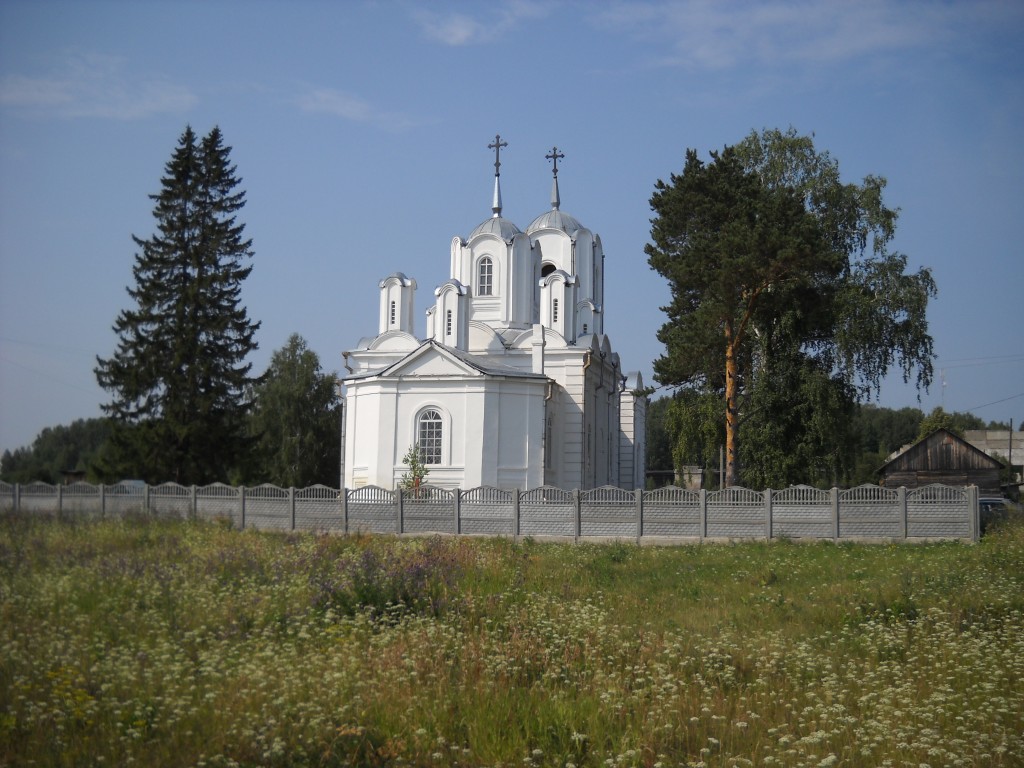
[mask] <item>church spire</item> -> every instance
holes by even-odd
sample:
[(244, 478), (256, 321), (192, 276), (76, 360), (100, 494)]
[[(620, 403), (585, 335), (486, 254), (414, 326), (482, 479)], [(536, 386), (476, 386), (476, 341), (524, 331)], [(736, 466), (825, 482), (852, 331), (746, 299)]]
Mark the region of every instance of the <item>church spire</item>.
[(557, 179), (558, 167), (558, 160), (565, 157), (563, 153), (559, 153), (557, 146), (554, 146), (551, 152), (544, 157), (553, 161), (553, 181), (551, 201), (552, 206), (552, 210), (558, 210), (560, 205), (560, 197)]
[(508, 142), (501, 140), (500, 134), (496, 134), (494, 142), (488, 145), (488, 149), (494, 149), (495, 153), (495, 174), (494, 191), (492, 204), (493, 218), (499, 218), (502, 210), (502, 205), (500, 189), (500, 153), (501, 149), (508, 146)]

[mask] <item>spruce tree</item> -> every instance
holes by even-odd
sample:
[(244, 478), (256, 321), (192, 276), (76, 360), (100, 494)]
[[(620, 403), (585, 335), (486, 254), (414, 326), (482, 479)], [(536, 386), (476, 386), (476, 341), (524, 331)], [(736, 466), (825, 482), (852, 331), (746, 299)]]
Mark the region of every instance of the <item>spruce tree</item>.
[(174, 481), (184, 484), (202, 484), (227, 478), (247, 444), (245, 421), (251, 405), (246, 396), (253, 382), (246, 356), (257, 347), (254, 335), (260, 324), (252, 322), (240, 300), (241, 285), (251, 270), (251, 240), (244, 239), (244, 227), (235, 217), (246, 198), (218, 127), (201, 139), (187, 126), (165, 170), (160, 193), (151, 196), (157, 233), (146, 239), (132, 236), (139, 249), (133, 266), (134, 286), (127, 289), (135, 307), (120, 312), (113, 327), (120, 340), (112, 358), (97, 358), (96, 374), (100, 386), (112, 394), (112, 401), (102, 407), (116, 427), (101, 460), (106, 478), (136, 477), (152, 482)]

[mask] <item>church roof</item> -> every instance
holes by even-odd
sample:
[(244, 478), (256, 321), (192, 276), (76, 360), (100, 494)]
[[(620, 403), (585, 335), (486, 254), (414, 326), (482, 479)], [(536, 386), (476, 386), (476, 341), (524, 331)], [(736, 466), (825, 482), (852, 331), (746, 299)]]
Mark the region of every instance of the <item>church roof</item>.
[(578, 230), (583, 229), (582, 224), (574, 217), (558, 209), (553, 209), (535, 218), (527, 229), (527, 233), (530, 234), (543, 229), (558, 229), (571, 235)]
[(522, 232), (513, 222), (498, 215), (495, 215), (486, 220), (476, 227), (470, 234), (468, 240), (471, 240), (478, 235), (485, 234), (490, 234), (495, 235), (507, 242), (511, 241), (515, 235)]
[(362, 372), (346, 377), (347, 382), (378, 377), (400, 377), (407, 365), (418, 359), (422, 360), (425, 356), (433, 354), (462, 364), (464, 373), (472, 370), (483, 376), (546, 380), (547, 376), (527, 370), (488, 361), (479, 356), (441, 344), (430, 338), (420, 343), (418, 347), (383, 368)]

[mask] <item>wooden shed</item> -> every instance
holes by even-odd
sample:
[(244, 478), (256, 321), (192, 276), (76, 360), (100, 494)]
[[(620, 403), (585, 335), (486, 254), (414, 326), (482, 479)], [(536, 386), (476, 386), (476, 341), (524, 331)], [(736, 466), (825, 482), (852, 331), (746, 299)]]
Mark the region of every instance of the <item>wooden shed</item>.
[(885, 463), (878, 471), (881, 486), (916, 488), (935, 483), (951, 485), (977, 485), (981, 494), (1000, 494), (999, 474), (1003, 464), (946, 429), (938, 429)]

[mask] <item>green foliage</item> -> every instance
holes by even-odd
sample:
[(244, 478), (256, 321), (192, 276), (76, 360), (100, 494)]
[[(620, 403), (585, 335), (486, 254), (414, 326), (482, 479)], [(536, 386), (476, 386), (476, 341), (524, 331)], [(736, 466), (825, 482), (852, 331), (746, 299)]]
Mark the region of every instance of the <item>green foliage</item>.
[(508, 539), (355, 537), (260, 533), (146, 517), (75, 524), (41, 515), (0, 517), (0, 765), (97, 765), (431, 766), (436, 765), (612, 766), (693, 765), (965, 765), (1010, 768), (1024, 749), (1024, 526), (1009, 524), (976, 544), (864, 545), (761, 543), (667, 547), (519, 542)]
[(408, 450), (402, 460), (403, 464), (410, 468), (403, 474), (400, 480), (400, 487), (407, 490), (417, 488), (421, 486), (424, 480), (429, 473), (429, 468), (423, 463), (421, 454), (418, 443), (414, 443)]
[(244, 204), (244, 192), (235, 189), (239, 183), (218, 127), (200, 140), (188, 126), (165, 169), (161, 192), (151, 196), (158, 233), (147, 239), (132, 237), (140, 250), (133, 265), (134, 286), (127, 289), (134, 306), (119, 313), (113, 328), (120, 341), (111, 358), (97, 358), (97, 381), (114, 398), (102, 408), (113, 421), (114, 431), (102, 458), (105, 478), (135, 477), (156, 483), (171, 480), (185, 484), (224, 480), (249, 445), (244, 429), (249, 406), (244, 394), (253, 381), (245, 357), (256, 348), (255, 333), (260, 324), (251, 322), (240, 300), (241, 284), (250, 273), (251, 241), (243, 238), (244, 227), (235, 217)]
[(292, 334), (283, 348), (274, 352), (268, 369), (253, 388), (251, 396), (254, 407), (248, 423), (249, 433), (256, 445), (241, 472), (250, 483), (270, 483), (285, 487), (304, 487), (318, 483), (333, 487), (337, 484), (340, 464), (340, 414), (335, 373), (324, 374), (317, 355), (298, 334)]
[(889, 250), (898, 212), (883, 205), (884, 178), (867, 176), (860, 185), (841, 182), (838, 163), (827, 153), (816, 150), (811, 137), (799, 136), (793, 130), (754, 132), (736, 147), (727, 147), (706, 166), (689, 150), (683, 173), (655, 186), (651, 240), (646, 249), (651, 267), (668, 279), (673, 300), (665, 309), (669, 320), (658, 333), (667, 353), (655, 363), (655, 378), (663, 384), (679, 385), (719, 399), (718, 420), (726, 422), (727, 482), (754, 486), (836, 482), (853, 474), (857, 453), (849, 448), (856, 402), (878, 392), (883, 377), (894, 367), (926, 389), (932, 378), (932, 340), (927, 331), (926, 308), (937, 289), (927, 268), (907, 274), (907, 257)]
[(110, 425), (107, 419), (78, 419), (67, 426), (62, 425), (43, 429), (30, 446), (16, 449), (13, 453), (6, 450), (0, 462), (0, 479), (10, 483), (25, 483), (40, 481), (55, 484), (62, 482), (62, 472), (68, 470), (85, 472), (86, 481), (95, 482), (96, 478), (92, 465), (102, 445), (110, 433)]
[(673, 396), (668, 407), (667, 421), (672, 440), (672, 454), (674, 466), (677, 471), (688, 465), (701, 466), (716, 478), (719, 464), (719, 448), (724, 445), (724, 427), (721, 417), (721, 401), (717, 395), (692, 389), (682, 389)]
[(971, 413), (957, 412), (948, 413), (940, 406), (935, 408), (921, 421), (917, 435), (916, 440), (922, 439), (938, 429), (945, 429), (961, 438), (967, 430), (985, 429), (986, 425), (983, 420)]

